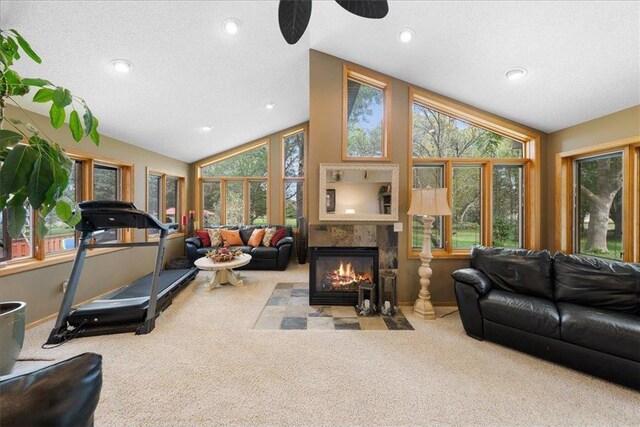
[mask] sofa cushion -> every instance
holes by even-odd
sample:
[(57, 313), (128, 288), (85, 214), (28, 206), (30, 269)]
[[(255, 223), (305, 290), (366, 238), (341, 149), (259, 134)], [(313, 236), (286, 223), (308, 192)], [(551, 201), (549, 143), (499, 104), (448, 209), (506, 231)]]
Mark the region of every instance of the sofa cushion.
[(226, 248), (233, 246), (241, 246), (245, 244), (241, 238), (239, 230), (227, 230), (221, 229), (220, 232), (222, 238), (223, 246)]
[(196, 230), (195, 233), (196, 234), (198, 238), (200, 238), (202, 246), (205, 247), (211, 246), (211, 243), (209, 235), (209, 231), (207, 229), (203, 230)]
[(550, 253), (546, 250), (535, 251), (531, 250), (498, 248), (479, 246), (473, 246), (471, 253), (471, 267), (480, 270), (488, 276), (495, 288), (512, 292), (551, 299), (553, 299), (552, 265), (553, 261)]
[(271, 246), (276, 246), (280, 240), (287, 236), (287, 229), (285, 228), (279, 228), (273, 236), (271, 240)]
[(261, 245), (265, 233), (265, 229), (259, 228), (255, 228), (252, 233), (247, 243), (248, 246), (257, 247)]
[(615, 311), (640, 316), (640, 264), (635, 264), (604, 260), (599, 258), (565, 254), (557, 252), (554, 256), (555, 284), (555, 300)]
[(254, 230), (261, 227), (252, 225), (248, 225), (246, 226), (242, 226), (239, 228), (240, 236), (242, 240), (244, 245), (248, 245), (250, 243), (248, 243)]
[(209, 240), (209, 244), (207, 245), (202, 244), (205, 246), (218, 247), (222, 245), (223, 243), (221, 232), (221, 228), (217, 228), (213, 229), (208, 229)]
[(554, 338), (560, 338), (560, 319), (558, 311), (554, 303), (546, 299), (523, 295), (515, 294), (511, 292), (494, 289), (479, 301), (482, 316), (488, 320), (525, 331)]
[(630, 315), (597, 308), (586, 307), (568, 303), (558, 303), (561, 320), (561, 337), (565, 341), (595, 350), (640, 362), (640, 318)]
[(208, 247), (202, 247), (204, 248), (199, 248), (195, 251), (198, 255), (198, 257), (202, 257), (206, 255), (206, 254), (216, 248)]
[(258, 259), (273, 259), (277, 258), (278, 254), (278, 249), (275, 247), (265, 247), (261, 246), (259, 247), (254, 247), (250, 254), (253, 258)]
[(250, 254), (251, 254), (251, 250), (254, 249), (250, 246), (242, 245), (239, 245), (235, 246), (230, 246), (229, 249), (232, 250), (240, 249), (243, 253)]
[(267, 227), (263, 238), (262, 244), (266, 247), (272, 246), (271, 245), (271, 240), (277, 231), (276, 227)]

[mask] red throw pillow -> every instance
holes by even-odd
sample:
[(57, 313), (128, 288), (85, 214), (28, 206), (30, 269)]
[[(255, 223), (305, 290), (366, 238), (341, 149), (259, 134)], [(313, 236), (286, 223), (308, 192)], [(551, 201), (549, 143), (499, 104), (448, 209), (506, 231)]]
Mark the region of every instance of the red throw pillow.
[(209, 236), (209, 234), (207, 230), (196, 230), (196, 234), (200, 239), (202, 243), (202, 247), (209, 247), (211, 246), (211, 242)]
[(281, 228), (281, 229), (277, 231), (274, 235), (271, 240), (271, 246), (276, 246), (276, 245), (280, 240), (286, 236), (286, 228)]

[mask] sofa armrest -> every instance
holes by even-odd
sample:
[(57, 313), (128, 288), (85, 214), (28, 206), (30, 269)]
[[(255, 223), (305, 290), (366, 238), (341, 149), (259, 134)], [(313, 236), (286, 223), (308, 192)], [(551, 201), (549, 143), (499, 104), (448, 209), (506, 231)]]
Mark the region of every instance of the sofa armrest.
[(492, 288), (491, 281), (485, 274), (478, 270), (471, 268), (467, 268), (463, 269), (460, 269), (453, 272), (452, 276), (454, 280), (460, 283), (468, 285), (473, 286), (478, 294), (482, 296), (486, 295)]
[(293, 238), (291, 237), (284, 237), (277, 242), (276, 247), (276, 248), (280, 248), (282, 246), (286, 244), (292, 244), (293, 242)]
[(201, 248), (202, 247), (202, 243), (199, 237), (191, 237), (186, 239), (185, 240), (185, 244), (189, 245), (190, 244), (194, 245), (197, 249)]

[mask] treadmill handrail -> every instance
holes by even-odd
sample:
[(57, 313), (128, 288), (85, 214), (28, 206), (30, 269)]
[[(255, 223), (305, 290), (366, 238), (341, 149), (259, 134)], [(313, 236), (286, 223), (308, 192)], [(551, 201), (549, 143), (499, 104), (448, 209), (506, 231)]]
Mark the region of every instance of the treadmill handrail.
[(141, 210), (137, 209), (133, 203), (117, 201), (90, 201), (79, 203), (81, 214), (81, 220), (76, 226), (77, 231), (92, 231), (120, 228), (154, 229), (168, 231), (170, 226), (161, 222), (156, 218)]

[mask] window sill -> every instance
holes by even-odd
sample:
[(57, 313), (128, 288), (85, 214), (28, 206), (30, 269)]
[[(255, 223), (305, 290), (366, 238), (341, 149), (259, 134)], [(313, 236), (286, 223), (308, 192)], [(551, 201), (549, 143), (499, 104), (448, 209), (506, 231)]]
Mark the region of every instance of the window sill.
[[(0, 277), (2, 277), (46, 267), (73, 261), (76, 255), (76, 250), (63, 254), (51, 255), (44, 260), (36, 260), (32, 258), (27, 260), (10, 263), (0, 266)], [(88, 250), (86, 257), (88, 258), (96, 256), (124, 250), (131, 248), (107, 248), (103, 249), (98, 249)]]
[[(173, 233), (167, 236), (166, 239), (169, 240), (186, 237), (186, 233), (182, 232), (176, 232), (178, 233)], [(159, 241), (159, 237), (147, 237), (147, 242), (155, 242)]]
[[(453, 260), (470, 259), (470, 253), (453, 254), (441, 253), (443, 254), (432, 253), (433, 260)], [(420, 260), (420, 253), (410, 253), (407, 258), (411, 259)]]

